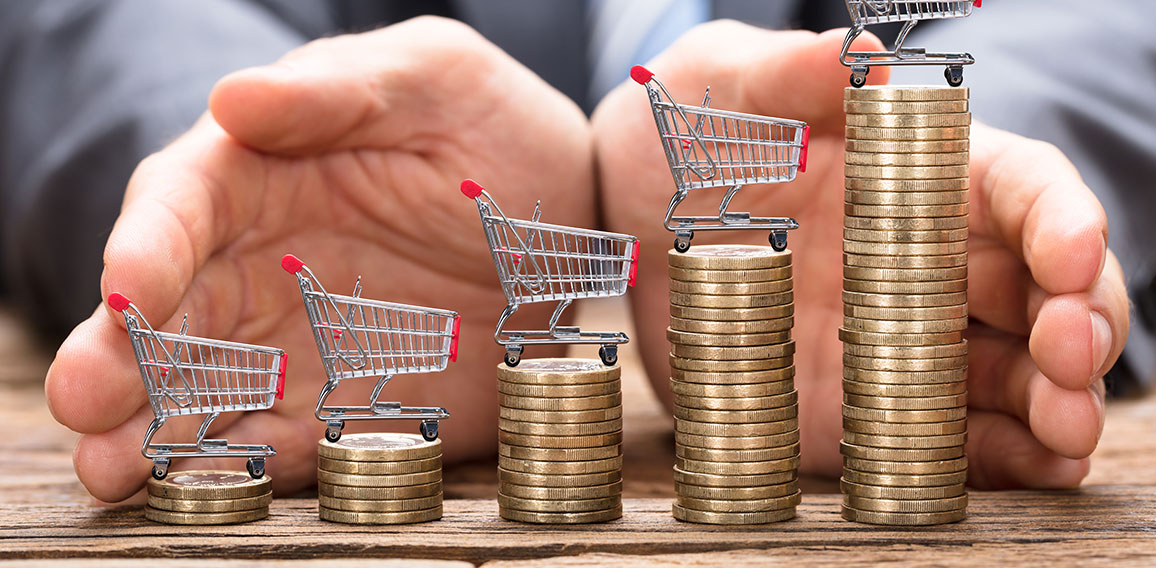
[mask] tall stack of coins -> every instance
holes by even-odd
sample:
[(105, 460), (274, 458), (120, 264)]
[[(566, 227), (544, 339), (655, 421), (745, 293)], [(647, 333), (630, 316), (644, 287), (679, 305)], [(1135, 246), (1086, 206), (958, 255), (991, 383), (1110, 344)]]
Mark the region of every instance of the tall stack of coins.
[(844, 343), (843, 468), (843, 518), (854, 521), (890, 525), (929, 525), (959, 521), (966, 516), (966, 402), (967, 344), (962, 335), (967, 326), (967, 259), (970, 119), (967, 88), (867, 87), (845, 90), (846, 123), (844, 265), (844, 325), (839, 334)]
[(347, 434), (334, 443), (323, 439), (318, 444), (318, 471), (319, 517), (323, 520), (351, 524), (407, 524), (436, 520), (442, 518), (442, 440), (426, 441), (419, 435), (396, 433)]
[(670, 299), (671, 383), (675, 403), (676, 449), (674, 518), (689, 522), (716, 524), (760, 524), (792, 519), (801, 498), (796, 479), (799, 462), (799, 436), (793, 360), (793, 298), (791, 253), (758, 246), (720, 245), (692, 247), (687, 253), (669, 252)]
[(603, 522), (621, 518), (622, 419), (620, 367), (604, 367), (598, 360), (578, 359), (534, 359), (522, 361), (515, 369), (500, 363), (497, 368), (499, 399), (499, 514), (504, 519), (531, 523), (562, 524)]
[(244, 472), (196, 470), (172, 473), (163, 480), (149, 479), (147, 486), (148, 494), (145, 516), (150, 520), (162, 523), (182, 525), (213, 525), (243, 523), (266, 518), (272, 498), (271, 480), (267, 475), (255, 480)]

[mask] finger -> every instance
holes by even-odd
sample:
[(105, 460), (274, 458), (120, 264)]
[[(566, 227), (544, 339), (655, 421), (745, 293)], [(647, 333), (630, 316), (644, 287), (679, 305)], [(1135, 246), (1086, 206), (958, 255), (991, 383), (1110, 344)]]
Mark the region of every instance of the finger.
[(1031, 329), (1029, 318), (1029, 298), (1032, 291), (1039, 290), (1022, 260), (1003, 246), (990, 239), (978, 237), (970, 240), (968, 246), (968, 313), (970, 317), (992, 327), (1010, 333), (1027, 336)]
[(971, 174), (974, 204), (980, 209), (971, 216), (977, 222), (972, 228), (975, 233), (999, 237), (1008, 248), (1024, 259), (1036, 281), (1049, 293), (1060, 294), (1086, 290), (1099, 275), (1106, 260), (1107, 220), (1102, 207), (1089, 188), (1083, 183), (1073, 165), (1054, 146), (976, 124), (972, 130)]
[[(152, 463), (141, 455), (140, 449), (144, 434), (153, 417), (152, 409), (143, 406), (126, 421), (105, 432), (83, 435), (78, 442), (73, 455), (74, 468), (79, 479), (92, 496), (101, 501), (115, 503), (129, 498), (143, 487), (150, 474)], [(171, 432), (163, 431), (156, 437), (161, 440), (168, 440)]]
[(977, 489), (1013, 489), (1018, 488), (1059, 489), (1076, 487), (1089, 472), (1090, 462), (1088, 458), (1072, 459), (1059, 455), (1042, 445), (1022, 423), (1013, 417), (998, 412), (984, 411), (969, 412), (968, 423), (968, 441), (965, 448), (969, 459), (968, 484)]

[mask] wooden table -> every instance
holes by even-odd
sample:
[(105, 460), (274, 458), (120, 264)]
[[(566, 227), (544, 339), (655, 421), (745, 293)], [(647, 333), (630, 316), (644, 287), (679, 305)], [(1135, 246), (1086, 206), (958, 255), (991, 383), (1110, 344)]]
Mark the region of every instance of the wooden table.
[[(1156, 398), (1110, 403), (1107, 425), (1088, 480), (1081, 490), (1057, 492), (972, 492), (969, 520), (958, 524), (932, 528), (894, 529), (849, 523), (839, 518), (837, 485), (827, 480), (804, 479), (805, 496), (796, 520), (764, 527), (735, 529), (680, 523), (671, 517), (673, 445), (670, 420), (646, 387), (638, 363), (623, 352), (626, 411), (625, 514), (619, 522), (585, 526), (535, 526), (503, 521), (497, 516), (495, 463), (473, 463), (447, 469), (445, 515), (441, 522), (399, 527), (356, 527), (318, 521), (314, 497), (275, 500), (269, 519), (246, 525), (215, 527), (170, 527), (147, 522), (139, 506), (94, 507), (73, 473), (70, 458), (76, 435), (53, 423), (44, 403), (42, 381), (49, 359), (8, 312), (0, 311), (0, 475), (0, 559), (25, 559), (32, 566), (170, 566), (203, 565), (203, 558), (248, 560), (243, 565), (348, 566), (352, 556), (362, 566), (579, 566), (615, 564), (621, 566), (728, 566), (790, 562), (859, 566), (885, 563), (951, 565), (1054, 564), (1156, 565)], [(584, 317), (602, 320), (621, 308), (611, 302), (589, 308)]]

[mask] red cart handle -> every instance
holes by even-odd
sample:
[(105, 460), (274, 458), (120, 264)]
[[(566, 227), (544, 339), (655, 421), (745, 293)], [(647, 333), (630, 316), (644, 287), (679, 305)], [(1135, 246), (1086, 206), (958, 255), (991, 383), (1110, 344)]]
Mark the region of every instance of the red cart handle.
[(278, 381), (276, 389), (276, 400), (282, 400), (284, 395), (284, 387), (287, 368), (287, 363), (288, 353), (282, 353), (281, 359), (279, 364), (278, 377)]
[(974, 0), (973, 3), (973, 4), (975, 8), (980, 8), (982, 5), (982, 0)]
[(131, 302), (123, 295), (114, 292), (109, 295), (107, 301), (108, 305), (117, 311), (123, 312), (128, 308)]
[(449, 353), (449, 360), (456, 363), (457, 359), (460, 325), (461, 319), (460, 315), (455, 316), (455, 317), (452, 329), (452, 336)]
[(803, 131), (801, 152), (800, 155), (800, 159), (799, 172), (805, 173), (807, 168), (807, 164), (809, 141), (810, 125), (804, 127)]
[(301, 270), (305, 263), (292, 254), (285, 254), (281, 260), (281, 266), (287, 273), (296, 274)]
[(628, 286), (633, 287), (635, 286), (637, 278), (639, 254), (640, 245), (640, 241), (635, 241), (632, 253), (631, 262), (628, 277)]
[(636, 65), (631, 68), (630, 77), (636, 82), (642, 85), (644, 85), (650, 81), (654, 77), (654, 73), (640, 65)]
[(480, 184), (471, 179), (466, 179), (461, 182), (460, 189), (463, 194), (471, 199), (475, 199), (481, 194), (484, 189)]

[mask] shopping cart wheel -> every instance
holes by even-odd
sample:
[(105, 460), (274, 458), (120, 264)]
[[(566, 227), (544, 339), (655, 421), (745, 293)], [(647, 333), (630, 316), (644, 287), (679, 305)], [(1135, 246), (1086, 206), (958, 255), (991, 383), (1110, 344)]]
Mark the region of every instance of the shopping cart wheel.
[(262, 458), (250, 458), (246, 464), (246, 468), (253, 479), (261, 479), (265, 474), (265, 460)]
[(773, 250), (780, 252), (785, 250), (787, 248), (788, 240), (788, 236), (786, 231), (773, 231), (770, 235), (768, 240)]
[(944, 75), (950, 87), (959, 87), (963, 82), (963, 68), (960, 66), (952, 66), (945, 69)]
[(163, 480), (167, 475), (169, 465), (169, 461), (167, 460), (155, 460), (152, 470), (152, 477), (157, 480)]
[(343, 423), (328, 423), (325, 435), (325, 439), (333, 444), (340, 439), (342, 434), (342, 430), (344, 425)]
[(508, 348), (505, 354), (504, 359), (505, 364), (510, 367), (516, 367), (520, 363), (521, 357), (521, 348), (515, 349)]
[(684, 253), (688, 251), (690, 247), (690, 242), (693, 237), (685, 237), (680, 235), (675, 238), (674, 243), (674, 249), (680, 253)]
[(617, 351), (617, 346), (613, 345), (600, 346), (598, 354), (601, 360), (606, 366), (612, 366), (616, 364), (618, 360)]
[(858, 67), (852, 66), (852, 73), (850, 77), (850, 85), (855, 88), (860, 88), (865, 85), (867, 76), (869, 73), (869, 67)]
[(423, 438), (427, 441), (433, 441), (437, 439), (438, 435), (438, 422), (434, 420), (424, 421), (419, 425), (419, 430)]

